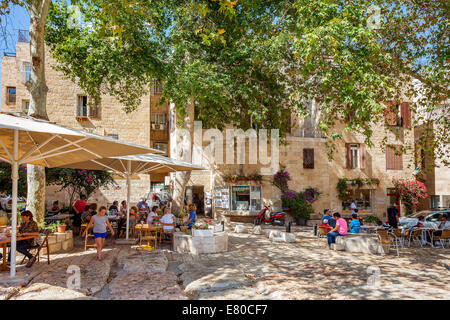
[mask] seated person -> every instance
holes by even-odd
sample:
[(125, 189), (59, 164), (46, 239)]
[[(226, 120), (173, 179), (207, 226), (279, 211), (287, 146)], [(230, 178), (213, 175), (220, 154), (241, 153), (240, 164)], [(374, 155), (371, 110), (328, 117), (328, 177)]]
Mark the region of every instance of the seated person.
[(420, 216), (418, 219), (418, 221), (416, 227), (419, 227), (420, 228), (425, 226), (425, 220), (424, 216)]
[(82, 224), (83, 223), (89, 223), (93, 214), (92, 205), (87, 205), (85, 206), (85, 210), (81, 215)]
[(57, 214), (61, 212), (61, 209), (59, 205), (59, 201), (58, 200), (54, 200), (56, 201), (53, 201), (51, 209), (47, 212), (50, 213), (53, 215)]
[[(437, 230), (433, 231), (433, 236), (441, 236), (442, 234), (442, 230), (449, 229), (450, 229), (450, 221), (448, 221), (448, 216), (445, 214), (441, 216), (441, 221), (438, 227), (439, 230)], [(431, 240), (429, 238), (429, 236), (427, 232), (427, 237), (429, 242), (431, 242)]]
[[(39, 236), (39, 231), (37, 223), (33, 219), (33, 214), (28, 210), (21, 213), (22, 222), (20, 226), (18, 231), (20, 235), (34, 235)], [(36, 247), (37, 243), (36, 242), (36, 238), (32, 238), (34, 239), (29, 239), (18, 241), (16, 245), (16, 250), (24, 255), (30, 259), (25, 267), (29, 268), (33, 265), (36, 260), (36, 256), (34, 256), (28, 251), (32, 248)], [(11, 259), (11, 252), (9, 252), (8, 261), (12, 260)]]
[(114, 201), (112, 205), (109, 207), (108, 211), (113, 215), (117, 215), (119, 211), (118, 205), (118, 201)]
[(322, 222), (324, 222), (324, 220), (330, 221), (332, 218), (331, 213), (330, 215), (330, 210), (328, 209), (324, 209), (324, 214), (322, 218)]
[(93, 203), (89, 204), (89, 205), (92, 211), (91, 214), (92, 216), (97, 214), (97, 205), (96, 203)]
[[(163, 223), (168, 224), (172, 224), (176, 223), (176, 217), (171, 213), (171, 209), (167, 207), (165, 207), (164, 211), (164, 215), (161, 217), (160, 222)], [(173, 231), (174, 227), (175, 226), (170, 226), (164, 225), (163, 228), (164, 232), (168, 232), (169, 233)], [(165, 239), (167, 239), (167, 237), (165, 234)]]
[(159, 209), (158, 206), (153, 206), (150, 213), (148, 215), (147, 220), (147, 224), (151, 224), (156, 220), (159, 218), (158, 213), (159, 213)]
[(325, 227), (329, 229), (332, 229), (332, 227), (328, 224), (329, 220), (327, 219), (323, 219), (321, 224), (317, 226), (321, 227)]
[(350, 229), (349, 231), (352, 233), (360, 233), (360, 225), (361, 227), (360, 221), (359, 221), (356, 213), (355, 213), (353, 214), (352, 215), (352, 219), (349, 225)]
[(375, 223), (378, 225), (374, 228), (377, 229), (384, 229), (384, 228), (383, 224), (381, 220), (379, 220)]
[(189, 204), (189, 215), (187, 223), (188, 227), (188, 229), (191, 229), (194, 224), (196, 220), (196, 206), (195, 204), (191, 204), (190, 206)]
[(347, 223), (345, 219), (341, 218), (340, 213), (336, 212), (334, 213), (333, 214), (333, 218), (336, 222), (336, 226), (327, 234), (329, 248), (331, 249), (331, 244), (335, 242), (335, 238), (338, 236), (343, 236), (347, 234)]

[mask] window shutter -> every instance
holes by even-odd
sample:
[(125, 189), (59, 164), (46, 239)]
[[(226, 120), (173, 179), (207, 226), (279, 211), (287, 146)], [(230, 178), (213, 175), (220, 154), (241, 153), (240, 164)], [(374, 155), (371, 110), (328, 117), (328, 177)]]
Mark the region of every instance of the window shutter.
[(387, 170), (392, 169), (392, 152), (393, 150), (389, 147), (391, 146), (386, 145), (386, 153), (385, 151), (386, 157), (386, 168)]
[(345, 145), (346, 151), (346, 168), (349, 169), (351, 168), (351, 153), (350, 144), (346, 143)]
[(404, 102), (402, 103), (401, 104), (401, 110), (402, 126), (405, 127), (405, 128), (410, 126), (411, 124), (411, 118), (410, 105), (408, 102)]
[(314, 149), (303, 149), (303, 168), (308, 169), (313, 169), (314, 167)]
[(359, 148), (360, 156), (360, 167), (361, 169), (365, 169), (366, 167), (366, 149), (364, 144), (360, 144)]
[(393, 102), (390, 102), (386, 103), (387, 106), (385, 110), (385, 116), (386, 120), (390, 126), (396, 126), (397, 124), (397, 116), (396, 112), (393, 112), (393, 107), (394, 109), (395, 103)]
[(96, 106), (89, 106), (89, 116), (93, 118), (96, 118), (98, 113), (98, 107)]
[[(403, 168), (402, 154), (395, 155), (396, 161), (395, 169), (398, 170), (402, 170)], [(396, 152), (400, 152), (401, 148), (401, 146), (396, 146)]]

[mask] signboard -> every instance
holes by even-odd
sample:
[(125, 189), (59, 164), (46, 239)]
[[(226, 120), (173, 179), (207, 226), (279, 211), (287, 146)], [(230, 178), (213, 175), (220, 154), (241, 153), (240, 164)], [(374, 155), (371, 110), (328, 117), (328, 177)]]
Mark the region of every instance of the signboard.
[(214, 192), (215, 196), (214, 206), (217, 208), (229, 209), (229, 189), (227, 188), (216, 188)]

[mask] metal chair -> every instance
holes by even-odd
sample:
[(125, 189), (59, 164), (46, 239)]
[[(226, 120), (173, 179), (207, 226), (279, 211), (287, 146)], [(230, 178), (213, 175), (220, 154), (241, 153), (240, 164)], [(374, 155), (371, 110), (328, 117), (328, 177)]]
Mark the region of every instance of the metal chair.
[(450, 242), (450, 229), (443, 229), (441, 235), (435, 235), (433, 234), (432, 242), (436, 241), (434, 240), (439, 240), (440, 243), (445, 250), (445, 244), (447, 241)]
[(317, 233), (318, 246), (319, 244), (320, 246), (320, 240), (321, 238), (325, 238), (326, 240), (327, 236), (327, 235), (329, 231), (331, 229), (323, 226), (318, 226)]
[(397, 257), (399, 257), (398, 240), (398, 239), (394, 234), (387, 231), (383, 229), (377, 229), (376, 231), (379, 241), (379, 247), (377, 248), (381, 249), (382, 255), (384, 254), (383, 245), (383, 244), (388, 245), (395, 248), (396, 249)]
[[(51, 230), (49, 229), (43, 229), (38, 232), (45, 234), (45, 238), (43, 240), (40, 245), (36, 245), (36, 246), (30, 249), (30, 253), (33, 249), (34, 250), (36, 251), (35, 255), (37, 259), (38, 263), (40, 260), (40, 252), (43, 247), (47, 248), (46, 249), (47, 257), (47, 261), (49, 265), (50, 263), (50, 255), (48, 241), (48, 237), (51, 233)], [(23, 264), (25, 260), (26, 256), (24, 256), (23, 261), (22, 259), (21, 264)]]

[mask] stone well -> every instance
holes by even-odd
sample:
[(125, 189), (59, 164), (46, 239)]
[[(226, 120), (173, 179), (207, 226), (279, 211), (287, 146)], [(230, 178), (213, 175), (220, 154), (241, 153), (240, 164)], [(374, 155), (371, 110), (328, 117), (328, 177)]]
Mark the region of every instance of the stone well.
[(227, 232), (218, 232), (214, 233), (212, 237), (204, 237), (190, 236), (183, 232), (174, 232), (174, 251), (182, 253), (185, 252), (189, 252), (193, 254), (212, 253), (224, 252), (228, 250), (228, 236)]

